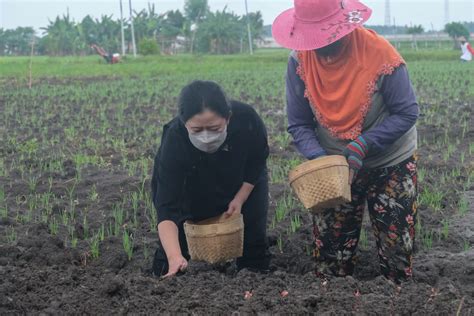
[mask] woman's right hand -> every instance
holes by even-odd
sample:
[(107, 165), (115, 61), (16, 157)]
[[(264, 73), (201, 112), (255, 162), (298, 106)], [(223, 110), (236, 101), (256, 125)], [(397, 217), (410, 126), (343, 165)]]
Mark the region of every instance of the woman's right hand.
[(187, 269), (188, 264), (187, 260), (180, 254), (175, 256), (168, 258), (168, 266), (169, 264), (168, 272), (167, 274), (163, 276), (163, 278), (167, 278), (175, 276), (178, 272), (183, 272)]
[(179, 231), (177, 226), (173, 221), (166, 220), (158, 224), (158, 234), (164, 249), (167, 256), (168, 264), (168, 272), (163, 278), (171, 277), (177, 274), (177, 273), (186, 269), (188, 264), (186, 259), (182, 255), (179, 240)]
[(352, 185), (358, 174), (363, 165), (363, 160), (368, 155), (369, 149), (366, 140), (362, 136), (358, 136), (356, 139), (348, 144), (343, 153), (347, 160), (349, 165), (349, 185)]

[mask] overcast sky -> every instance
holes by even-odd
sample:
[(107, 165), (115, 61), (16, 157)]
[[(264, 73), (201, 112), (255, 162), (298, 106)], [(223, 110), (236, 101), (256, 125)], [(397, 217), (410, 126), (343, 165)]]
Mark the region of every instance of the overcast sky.
[[(75, 20), (80, 20), (88, 14), (98, 18), (103, 14), (111, 14), (115, 17), (119, 17), (119, 0), (99, 0), (95, 1), (87, 0), (0, 0), (0, 27), (7, 28), (14, 28), (18, 26), (31, 26), (37, 29), (47, 25), (48, 19), (52, 19), (58, 15), (68, 11)], [(441, 29), (445, 22), (444, 6), (444, 0), (391, 0), (392, 5), (392, 16), (395, 20), (397, 25), (423, 24), (426, 30), (430, 30), (433, 23), (435, 29)], [(282, 11), (292, 6), (294, 0), (248, 0), (249, 11), (262, 11), (265, 24), (271, 24), (276, 16)], [(474, 21), (474, 0), (450, 0), (450, 21)], [(157, 0), (151, 1), (133, 0), (134, 9), (138, 10), (147, 7), (147, 3), (155, 4), (156, 10), (162, 12), (173, 9), (183, 9), (184, 0)], [(243, 14), (245, 9), (244, 0), (209, 0), (210, 10), (221, 10), (227, 5), (229, 11), (233, 11), (238, 14)], [(375, 10), (368, 24), (384, 24), (384, 0), (371, 0), (369, 1), (362, 1)], [(123, 0), (126, 12), (128, 12), (128, 0)]]

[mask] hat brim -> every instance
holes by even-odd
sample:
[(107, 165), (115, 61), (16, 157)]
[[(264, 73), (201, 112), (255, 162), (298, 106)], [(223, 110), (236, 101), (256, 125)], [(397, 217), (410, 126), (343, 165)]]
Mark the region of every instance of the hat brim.
[(373, 10), (356, 0), (346, 0), (344, 9), (327, 19), (322, 21), (312, 23), (299, 21), (295, 19), (294, 8), (289, 9), (281, 13), (275, 20), (272, 26), (272, 34), (277, 43), (286, 48), (302, 51), (309, 50), (313, 50), (324, 47), (338, 40), (364, 24), (371, 16)]

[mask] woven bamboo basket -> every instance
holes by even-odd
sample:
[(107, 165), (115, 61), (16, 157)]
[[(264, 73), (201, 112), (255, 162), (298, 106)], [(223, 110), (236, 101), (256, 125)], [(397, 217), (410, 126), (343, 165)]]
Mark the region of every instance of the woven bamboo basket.
[(349, 182), (349, 167), (345, 156), (333, 155), (305, 162), (289, 172), (289, 178), (290, 184), (304, 207), (314, 212), (318, 212), (324, 209), (334, 207), (351, 201), (351, 192)]
[(243, 256), (244, 226), (243, 218), (241, 214), (237, 214), (227, 218), (223, 215), (202, 221), (198, 222), (186, 221), (184, 226), (189, 252), (192, 260), (199, 261), (204, 261), (212, 264), (214, 263), (223, 262)]

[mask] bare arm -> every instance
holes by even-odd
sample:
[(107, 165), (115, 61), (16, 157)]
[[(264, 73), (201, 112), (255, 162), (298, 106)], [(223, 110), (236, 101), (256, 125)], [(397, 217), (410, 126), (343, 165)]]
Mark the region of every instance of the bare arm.
[(176, 132), (169, 132), (168, 125), (164, 127), (160, 149), (155, 158), (153, 173), (151, 184), (153, 202), (157, 211), (158, 225), (158, 234), (168, 260), (169, 268), (168, 273), (165, 277), (171, 276), (185, 269), (188, 264), (182, 254), (179, 241), (179, 232), (178, 225), (181, 219), (181, 213), (180, 209), (181, 205), (182, 190), (185, 182), (185, 171), (184, 162), (177, 157), (183, 157), (179, 139), (179, 134)]
[(250, 184), (251, 183), (244, 182), (240, 189), (237, 193), (234, 198), (229, 205), (228, 209), (226, 212), (227, 216), (231, 216), (233, 214), (237, 214), (241, 212), (242, 205), (245, 203), (250, 195), (254, 188), (254, 185)]
[(251, 183), (244, 182), (242, 186), (234, 198), (242, 202), (243, 205), (247, 200), (254, 188), (254, 185), (250, 184)]
[(187, 267), (188, 264), (186, 259), (182, 255), (181, 249), (179, 243), (179, 234), (177, 225), (173, 221), (165, 220), (158, 224), (158, 232), (161, 242), (166, 254), (168, 262), (168, 273), (162, 277), (167, 278), (176, 275), (180, 271), (184, 271)]
[(102, 56), (106, 56), (107, 54), (104, 50), (104, 49), (94, 44), (90, 46), (93, 48), (94, 48), (94, 49), (98, 54)]
[(179, 243), (178, 230), (177, 225), (173, 222), (169, 220), (166, 220), (158, 224), (158, 229), (159, 237), (166, 254), (168, 258), (177, 256), (181, 255), (181, 251)]

